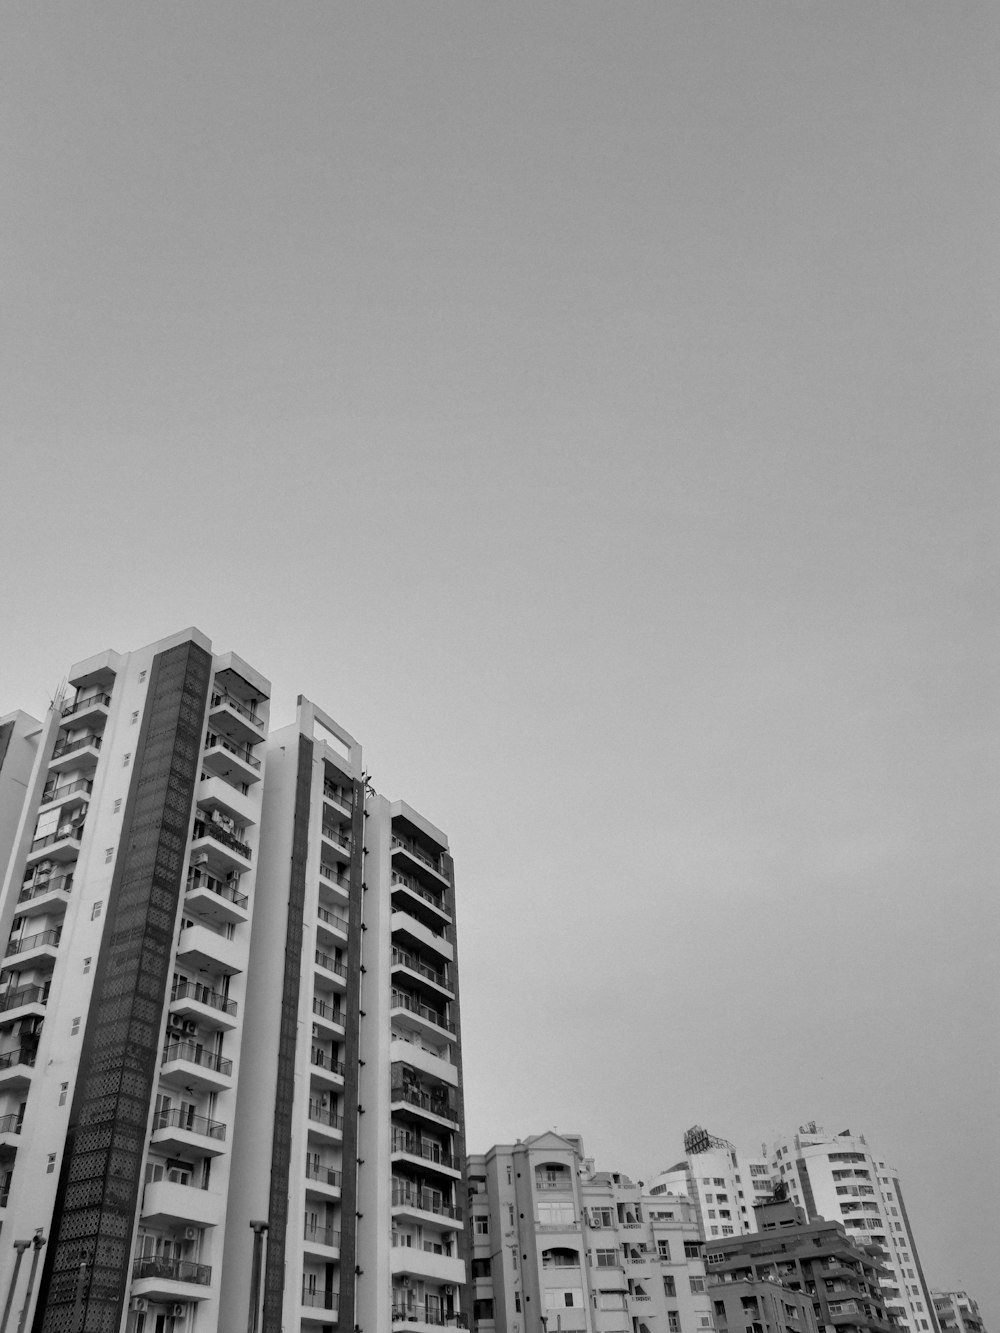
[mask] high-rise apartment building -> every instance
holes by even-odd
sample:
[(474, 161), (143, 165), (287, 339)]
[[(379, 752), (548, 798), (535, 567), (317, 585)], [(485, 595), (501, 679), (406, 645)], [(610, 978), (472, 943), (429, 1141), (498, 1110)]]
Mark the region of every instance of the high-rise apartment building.
[(687, 1200), (655, 1199), (621, 1173), (596, 1172), (578, 1136), (552, 1132), (469, 1157), (469, 1192), (473, 1246), (473, 1327), (481, 1333), (657, 1333), (695, 1333), (712, 1327), (699, 1232), (693, 1209)]
[(755, 1229), (754, 1206), (768, 1200), (772, 1191), (771, 1168), (766, 1157), (749, 1157), (741, 1153), (728, 1141), (710, 1134), (700, 1126), (694, 1126), (684, 1134), (685, 1159), (659, 1173), (649, 1186), (652, 1195), (685, 1195), (693, 1201), (704, 1239), (747, 1234)]
[(466, 1243), (461, 1214), (464, 1142), (452, 865), (445, 836), (418, 813), (373, 792), (356, 742), (320, 710), (300, 699), (296, 723), (268, 738), (269, 683), (257, 670), (190, 629), (133, 653), (106, 652), (71, 668), (68, 688), (41, 723), (13, 714), (0, 724), (0, 835), (10, 849), (0, 911), (0, 1161), (0, 1297), (33, 1333), (233, 1333), (246, 1327), (254, 1291), (262, 1333), (332, 1333), (333, 1329), (437, 1328), (462, 1318)]
[(943, 1292), (934, 1290), (931, 1295), (941, 1333), (984, 1333), (984, 1326), (980, 1313), (978, 1303), (964, 1291)]
[(863, 1135), (846, 1130), (834, 1136), (812, 1122), (776, 1140), (771, 1153), (772, 1174), (786, 1185), (793, 1201), (801, 1206), (809, 1219), (824, 1218), (842, 1222), (849, 1235), (878, 1244), (883, 1252), (885, 1272), (880, 1276), (887, 1307), (897, 1326), (918, 1333), (938, 1333), (934, 1305), (921, 1268), (918, 1252), (904, 1205), (898, 1172), (870, 1148)]

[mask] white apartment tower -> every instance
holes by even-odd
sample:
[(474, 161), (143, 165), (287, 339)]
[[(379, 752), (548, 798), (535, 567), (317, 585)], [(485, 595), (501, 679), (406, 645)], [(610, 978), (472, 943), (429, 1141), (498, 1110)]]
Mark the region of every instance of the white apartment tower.
[(659, 1173), (650, 1186), (651, 1195), (686, 1195), (694, 1203), (703, 1238), (707, 1240), (752, 1233), (756, 1228), (754, 1207), (770, 1198), (772, 1191), (771, 1168), (766, 1156), (750, 1157), (738, 1152), (732, 1143), (713, 1135), (696, 1125), (684, 1134), (685, 1159)]
[(881, 1280), (887, 1308), (897, 1326), (915, 1333), (938, 1333), (932, 1296), (923, 1276), (918, 1253), (905, 1208), (897, 1171), (870, 1148), (864, 1136), (847, 1130), (833, 1136), (811, 1121), (794, 1133), (775, 1140), (770, 1161), (775, 1178), (787, 1184), (792, 1201), (802, 1207), (810, 1221), (819, 1218), (840, 1221), (851, 1237), (880, 1245), (888, 1275)]
[[(374, 794), (354, 739), (307, 701), (300, 699), (296, 724), (268, 738), (269, 682), (254, 668), (192, 628), (132, 653), (107, 652), (77, 664), (42, 722), (14, 713), (0, 721), (0, 851), (7, 854), (0, 909), (0, 1278), (1, 1321), (37, 1333), (234, 1333), (250, 1325), (266, 1333), (394, 1329), (397, 1287), (406, 1290), (410, 1333), (459, 1322), (463, 1309), (466, 1241), (459, 1207), (464, 1147), (452, 864), (444, 834), (408, 807)], [(396, 1232), (417, 1238), (404, 1254), (392, 1244)]]

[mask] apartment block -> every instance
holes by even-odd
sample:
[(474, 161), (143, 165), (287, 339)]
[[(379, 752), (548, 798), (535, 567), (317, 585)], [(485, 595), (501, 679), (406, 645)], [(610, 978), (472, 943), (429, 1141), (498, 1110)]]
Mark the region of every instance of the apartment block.
[(498, 1145), (469, 1159), (469, 1194), (472, 1229), (473, 1327), (483, 1333), (532, 1333), (558, 1329), (592, 1333), (691, 1333), (712, 1327), (700, 1236), (690, 1201), (652, 1198), (623, 1174), (596, 1171), (578, 1136), (552, 1132), (511, 1145)]
[(308, 701), (300, 698), (294, 724), (268, 736), (270, 683), (257, 669), (190, 629), (131, 653), (106, 652), (75, 665), (44, 721), (10, 713), (0, 725), (0, 846), (7, 850), (0, 920), (0, 1244), (0, 1295), (33, 1333), (226, 1333), (251, 1326), (269, 1333), (454, 1326), (463, 1319), (466, 1268), (460, 1032), (452, 863), (445, 835), (410, 807), (376, 794), (355, 739)]
[(869, 1147), (864, 1136), (847, 1130), (830, 1135), (814, 1122), (800, 1126), (798, 1132), (776, 1139), (771, 1152), (772, 1174), (787, 1186), (792, 1201), (804, 1208), (807, 1217), (841, 1221), (847, 1232), (860, 1241), (874, 1242), (881, 1248), (885, 1271), (881, 1279), (887, 1307), (897, 1326), (913, 1333), (938, 1333), (934, 1305), (922, 1271), (918, 1252), (904, 1203), (898, 1172)]
[(939, 1327), (942, 1333), (985, 1333), (984, 1326), (980, 1313), (978, 1303), (963, 1291), (944, 1292), (935, 1290), (931, 1294)]
[(716, 1333), (763, 1333), (767, 1324), (785, 1333), (804, 1333), (811, 1327), (836, 1329), (841, 1333), (892, 1333), (895, 1323), (884, 1302), (880, 1283), (884, 1274), (880, 1248), (863, 1237), (850, 1237), (839, 1222), (811, 1221), (790, 1199), (778, 1197), (756, 1209), (756, 1231), (744, 1236), (708, 1242), (704, 1250)]
[(684, 1134), (685, 1158), (657, 1175), (650, 1185), (651, 1195), (671, 1194), (688, 1196), (693, 1202), (704, 1239), (747, 1234), (755, 1229), (754, 1207), (770, 1198), (772, 1190), (771, 1168), (766, 1155), (749, 1157), (741, 1153), (729, 1142), (696, 1125)]

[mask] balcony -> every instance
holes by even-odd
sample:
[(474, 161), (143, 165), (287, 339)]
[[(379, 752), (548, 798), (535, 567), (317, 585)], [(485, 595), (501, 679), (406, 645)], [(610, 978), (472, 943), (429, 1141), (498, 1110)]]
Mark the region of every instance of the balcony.
[(391, 876), (391, 887), (393, 907), (406, 911), (431, 928), (442, 930), (453, 922), (442, 893), (436, 893), (424, 887), (412, 876), (393, 869)]
[(49, 762), (50, 771), (60, 772), (75, 769), (86, 770), (96, 766), (103, 738), (97, 734), (89, 734), (72, 740), (65, 740), (57, 744)]
[(338, 1197), (342, 1187), (342, 1173), (338, 1170), (321, 1165), (317, 1166), (307, 1161), (305, 1172), (307, 1194), (311, 1193), (323, 1197)]
[(150, 1142), (176, 1154), (190, 1154), (197, 1157), (217, 1156), (225, 1152), (227, 1131), (226, 1124), (190, 1112), (183, 1108), (176, 1107), (155, 1112)]
[(73, 875), (70, 873), (57, 876), (38, 878), (22, 885), (15, 910), (16, 916), (25, 917), (45, 915), (64, 909), (72, 887)]
[(220, 814), (232, 820), (234, 824), (242, 826), (255, 825), (259, 820), (260, 814), (259, 807), (253, 796), (219, 777), (203, 772), (196, 790), (196, 803), (199, 813)]
[(352, 852), (352, 837), (350, 831), (345, 829), (338, 825), (323, 824), (321, 828), (321, 833), (324, 840), (334, 848), (334, 854), (345, 861), (350, 859)]
[(349, 922), (346, 916), (321, 907), (317, 911), (320, 933), (328, 933), (342, 938), (346, 941), (349, 930)]
[(212, 869), (223, 874), (230, 871), (241, 873), (251, 868), (252, 849), (235, 831), (231, 831), (211, 818), (206, 820), (195, 818), (191, 849), (193, 863), (207, 863)]
[(141, 1217), (143, 1221), (152, 1225), (181, 1226), (192, 1225), (202, 1227), (219, 1225), (224, 1213), (224, 1200), (220, 1194), (192, 1185), (176, 1183), (168, 1180), (161, 1180), (147, 1183), (142, 1196)]
[(308, 1220), (304, 1223), (303, 1238), (307, 1248), (320, 1250), (321, 1252), (330, 1251), (339, 1251), (341, 1239), (340, 1231), (331, 1226), (323, 1226), (310, 1224)]
[(311, 1056), (311, 1072), (317, 1075), (321, 1083), (325, 1081), (338, 1085), (343, 1083), (345, 1075), (345, 1066), (342, 1061), (336, 1060), (324, 1052), (314, 1049)]
[(202, 1300), (208, 1298), (212, 1277), (212, 1266), (197, 1263), (189, 1260), (152, 1256), (135, 1259), (133, 1263), (131, 1295), (165, 1302)]
[(249, 746), (235, 743), (223, 735), (210, 732), (207, 737), (203, 758), (203, 766), (207, 771), (236, 785), (256, 783), (261, 777), (261, 761), (254, 756)]
[(392, 1134), (392, 1152), (394, 1156), (413, 1159), (414, 1164), (423, 1165), (427, 1164), (447, 1175), (458, 1177), (460, 1173), (460, 1164), (458, 1159), (449, 1153), (437, 1142), (424, 1140), (417, 1135), (396, 1131)]
[(201, 970), (211, 974), (234, 974), (243, 971), (245, 947), (206, 925), (195, 924), (181, 929), (177, 951), (178, 956), (190, 970)]
[(253, 707), (222, 690), (213, 690), (209, 708), (210, 725), (213, 731), (236, 743), (248, 746), (260, 742), (265, 737), (265, 723)]
[[(339, 1301), (338, 1293), (328, 1291), (311, 1289), (304, 1283), (301, 1298), (301, 1304), (307, 1310), (316, 1310), (326, 1312), (337, 1312)], [(322, 1322), (337, 1322), (334, 1320), (328, 1320), (324, 1318)]]
[(68, 823), (59, 827), (55, 832), (36, 839), (31, 843), (26, 859), (26, 866), (30, 866), (43, 860), (51, 862), (74, 862), (78, 858), (84, 823), (80, 820)]
[(33, 1014), (40, 1017), (44, 1015), (44, 1011), (48, 996), (49, 989), (47, 985), (29, 985), (6, 991), (0, 997), (0, 1011), (5, 1025), (17, 1018), (21, 1018)]
[(393, 939), (399, 942), (405, 947), (414, 946), (424, 951), (429, 949), (449, 962), (453, 961), (454, 949), (447, 936), (447, 926), (440, 920), (430, 925), (414, 916), (408, 907), (393, 900), (390, 926)]
[(324, 782), (323, 791), (323, 799), (337, 807), (344, 812), (349, 814), (353, 812), (353, 791), (329, 782)]
[(432, 871), (441, 881), (443, 886), (449, 883), (442, 871), (440, 856), (433, 856), (413, 840), (401, 836), (397, 834), (391, 834), (391, 847), (393, 855), (400, 853), (414, 861), (421, 867)]
[(61, 719), (74, 719), (74, 727), (86, 723), (91, 726), (103, 727), (108, 715), (111, 699), (111, 694), (102, 692), (70, 702), (61, 708)]
[(8, 1153), (17, 1149), (22, 1122), (23, 1112), (15, 1112), (0, 1117), (0, 1151), (7, 1150)]
[(310, 1134), (315, 1129), (320, 1136), (341, 1140), (344, 1126), (343, 1117), (336, 1114), (334, 1110), (310, 1098), (308, 1105), (308, 1125)]
[(198, 1020), (202, 1026), (230, 1030), (237, 1026), (238, 1004), (222, 993), (202, 984), (186, 980), (176, 983), (172, 988), (170, 1010), (172, 1014)]
[(458, 1125), (457, 1106), (448, 1088), (442, 1088), (429, 1092), (417, 1086), (397, 1086), (391, 1088), (391, 1102), (394, 1109), (398, 1106), (402, 1109), (414, 1109), (425, 1114), (437, 1122), (446, 1122), (450, 1125)]
[(404, 1274), (432, 1283), (459, 1285), (465, 1281), (465, 1265), (461, 1259), (443, 1252), (446, 1247), (425, 1240), (421, 1246), (393, 1246), (390, 1251), (390, 1268), (394, 1277)]
[(30, 1084), (31, 1072), (35, 1065), (36, 1057), (37, 1039), (31, 1044), (26, 1044), (0, 1053), (0, 1090), (6, 1089), (25, 1088)]
[(428, 1220), (420, 1215), (428, 1215), (444, 1223), (455, 1223), (447, 1230), (457, 1230), (462, 1225), (462, 1207), (446, 1203), (440, 1191), (423, 1189), (404, 1181), (394, 1178), (392, 1183), (391, 1206), (393, 1210), (399, 1210), (400, 1215), (410, 1213), (418, 1215), (414, 1220)]
[(186, 895), (185, 906), (194, 915), (218, 925), (237, 924), (248, 920), (248, 896), (240, 892), (236, 886), (238, 881), (224, 881), (203, 869), (195, 868), (190, 871), (185, 888)]
[(405, 1305), (393, 1305), (391, 1315), (393, 1330), (406, 1330), (406, 1333), (428, 1333), (432, 1330), (442, 1327), (457, 1328), (467, 1328), (469, 1324), (468, 1317), (464, 1315), (444, 1314), (438, 1307), (415, 1301)]
[(319, 885), (321, 898), (332, 903), (345, 903), (349, 900), (350, 882), (350, 875), (339, 866), (328, 861), (321, 860), (319, 868), (320, 880)]
[(85, 805), (89, 800), (93, 787), (93, 782), (89, 779), (80, 779), (60, 785), (48, 784), (43, 792), (40, 805), (42, 809), (61, 807), (67, 810)]
[(165, 1046), (162, 1055), (161, 1075), (164, 1080), (181, 1081), (188, 1087), (205, 1091), (220, 1091), (229, 1089), (232, 1085), (233, 1061), (207, 1050), (197, 1040), (174, 1041)]
[(400, 971), (416, 984), (431, 983), (423, 988), (427, 994), (448, 999), (454, 998), (448, 974), (445, 970), (434, 967), (416, 954), (394, 946), (392, 949), (391, 960), (393, 971)]
[(346, 963), (341, 959), (317, 949), (314, 955), (315, 965), (346, 985)]
[(3, 958), (3, 966), (9, 966), (9, 960), (16, 958), (19, 969), (46, 961), (54, 962), (62, 931), (61, 926), (34, 934), (9, 939)]
[(314, 997), (312, 1004), (312, 1013), (338, 1031), (341, 1036), (344, 1032), (345, 1018), (345, 1012), (342, 1006)]
[(392, 988), (390, 1004), (390, 1019), (397, 1026), (419, 1032), (429, 1032), (433, 1035), (446, 1033), (453, 1038), (455, 1034), (455, 1025), (436, 1009), (424, 1004), (417, 996)]

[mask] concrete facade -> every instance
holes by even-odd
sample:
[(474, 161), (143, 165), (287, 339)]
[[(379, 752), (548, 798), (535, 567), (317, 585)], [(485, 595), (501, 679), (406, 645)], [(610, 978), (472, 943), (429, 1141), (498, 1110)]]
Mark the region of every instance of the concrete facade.
[(473, 1238), (473, 1327), (483, 1333), (541, 1333), (558, 1329), (590, 1333), (692, 1333), (712, 1327), (697, 1222), (690, 1201), (653, 1198), (623, 1174), (595, 1171), (579, 1137), (551, 1132), (469, 1157), (470, 1208)]
[(931, 1292), (936, 1315), (941, 1333), (986, 1333), (977, 1302), (964, 1291), (943, 1292), (935, 1290)]
[[(43, 722), (11, 713), (0, 726), (0, 843), (7, 852), (0, 913), (0, 1200), (0, 1297), (37, 1333), (243, 1333), (255, 1285), (262, 1333), (455, 1326), (463, 1319), (467, 1242), (462, 1210), (464, 1145), (453, 872), (446, 836), (409, 807), (375, 794), (354, 738), (307, 700), (299, 699), (296, 723), (268, 737), (270, 683), (254, 668), (191, 628), (132, 653), (107, 652), (77, 664)], [(267, 1224), (257, 1273), (251, 1221)], [(9, 1239), (39, 1240), (20, 1254)]]
[(684, 1135), (686, 1158), (656, 1175), (650, 1186), (650, 1194), (686, 1195), (694, 1203), (703, 1238), (709, 1240), (727, 1236), (748, 1234), (755, 1229), (754, 1206), (767, 1200), (772, 1192), (771, 1168), (766, 1156), (754, 1157), (740, 1153), (731, 1143), (695, 1126)]

